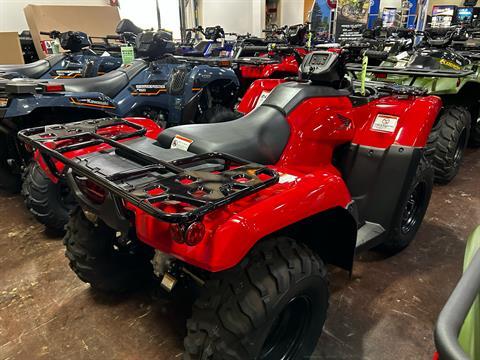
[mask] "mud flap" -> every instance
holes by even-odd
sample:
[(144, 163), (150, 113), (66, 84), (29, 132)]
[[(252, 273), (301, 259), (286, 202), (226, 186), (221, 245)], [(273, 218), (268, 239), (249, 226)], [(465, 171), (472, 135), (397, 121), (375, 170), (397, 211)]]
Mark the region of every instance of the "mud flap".
[(406, 194), (414, 177), (424, 149), (395, 145), (385, 149), (352, 144), (339, 163), (339, 167), (350, 191), (358, 211), (359, 236), (357, 238), (357, 251), (367, 249), (377, 245), (383, 241), (388, 234), (394, 220), (400, 211), (401, 200)]
[(190, 124), (194, 123), (197, 116), (199, 110), (198, 109), (200, 101), (200, 98), (203, 93), (203, 89), (199, 91), (185, 104), (183, 108), (181, 120), (181, 124)]

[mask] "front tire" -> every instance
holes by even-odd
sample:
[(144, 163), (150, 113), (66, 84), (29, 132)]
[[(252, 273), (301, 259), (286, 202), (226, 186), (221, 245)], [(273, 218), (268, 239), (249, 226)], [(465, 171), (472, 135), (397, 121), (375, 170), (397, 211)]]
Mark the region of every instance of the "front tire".
[(56, 183), (52, 182), (50, 179), (36, 162), (31, 162), (25, 170), (22, 188), (22, 193), (26, 206), (36, 219), (47, 228), (53, 231), (60, 233), (64, 232), (65, 226), (68, 221), (70, 213), (76, 205), (76, 203), (67, 185), (61, 179)]
[(422, 157), (416, 171), (416, 173), (407, 193), (401, 201), (400, 209), (397, 213), (392, 227), (385, 242), (380, 245), (378, 249), (390, 254), (395, 254), (407, 247), (411, 242), (415, 236), (424, 218), (429, 203), (433, 188), (434, 176), (434, 171), (429, 161)]
[(451, 106), (444, 109), (437, 123), (432, 130), (428, 140), (427, 149), (427, 153), (430, 154), (430, 158), (435, 172), (435, 181), (440, 184), (447, 184), (455, 177), (458, 172), (469, 137), (471, 123), (470, 114), (467, 109), (459, 106)]
[(313, 352), (325, 322), (328, 304), (328, 290), (325, 265), (309, 248), (286, 237), (279, 237), (260, 242), (242, 262), (233, 269), (214, 274), (206, 283), (194, 305), (192, 318), (187, 322), (188, 333), (184, 342), (186, 359), (295, 359), (302, 359), (307, 357)]
[(82, 281), (90, 284), (92, 288), (104, 292), (121, 293), (139, 287), (152, 277), (153, 271), (150, 261), (153, 254), (148, 247), (138, 243), (136, 248), (129, 248), (120, 246), (117, 241), (117, 233), (100, 220), (95, 224), (87, 219), (79, 206), (73, 212), (66, 228), (67, 232), (64, 238), (66, 249), (65, 255), (69, 260), (70, 267)]

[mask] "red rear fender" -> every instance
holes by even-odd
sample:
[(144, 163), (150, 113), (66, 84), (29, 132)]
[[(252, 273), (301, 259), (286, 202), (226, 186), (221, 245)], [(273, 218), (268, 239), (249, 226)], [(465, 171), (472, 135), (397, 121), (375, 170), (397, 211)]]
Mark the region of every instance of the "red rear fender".
[(342, 179), (329, 169), (324, 169), (310, 174), (283, 174), (279, 183), (248, 197), (235, 202), (206, 216), (203, 220), (206, 230), (206, 234), (203, 240), (195, 246), (177, 243), (172, 240), (170, 234), (170, 225), (159, 221), (130, 205), (129, 208), (135, 212), (136, 228), (138, 238), (153, 247), (170, 254), (189, 263), (209, 271), (217, 272), (235, 266), (250, 250), (261, 239), (290, 225), (332, 208), (345, 208), (352, 200)]

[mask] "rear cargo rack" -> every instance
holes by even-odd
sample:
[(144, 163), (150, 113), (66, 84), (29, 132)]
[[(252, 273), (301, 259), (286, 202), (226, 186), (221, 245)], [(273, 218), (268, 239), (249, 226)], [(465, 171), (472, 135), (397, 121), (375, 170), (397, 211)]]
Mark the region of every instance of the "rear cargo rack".
[[(450, 78), (461, 78), (475, 73), (475, 70), (448, 70), (414, 69), (409, 69), (403, 68), (401, 69), (392, 67), (378, 66), (367, 66), (367, 72), (376, 73), (390, 74), (411, 76), (415, 78), (420, 77), (427, 77)], [(346, 69), (354, 73), (362, 71), (362, 64), (357, 64), (350, 63), (346, 65)]]
[[(427, 94), (427, 90), (416, 86), (404, 85), (393, 83), (378, 81), (366, 81), (365, 84), (368, 87), (374, 88), (377, 92), (385, 93), (391, 95), (401, 95), (418, 96), (422, 96)], [(354, 88), (359, 88), (361, 85), (361, 81), (353, 81)]]
[[(279, 176), (277, 172), (269, 168), (228, 154), (218, 153), (208, 153), (191, 156), (168, 162), (138, 151), (119, 141), (143, 135), (147, 131), (141, 126), (119, 118), (84, 121), (62, 125), (45, 126), (19, 131), (19, 138), (34, 149), (38, 150), (51, 171), (58, 176), (63, 176), (67, 173), (77, 176), (84, 177), (108, 191), (112, 196), (121, 198), (160, 220), (173, 223), (186, 223), (196, 221), (213, 210), (259, 191), (278, 182)], [(104, 176), (99, 170), (93, 170), (84, 165), (80, 158), (72, 159), (65, 156), (65, 152), (99, 145), (106, 144), (113, 148), (119, 156), (123, 156), (138, 163), (138, 167)], [(101, 134), (100, 130), (119, 125), (131, 126), (132, 131), (121, 135), (108, 137)], [(66, 165), (60, 175), (54, 163), (53, 158)]]

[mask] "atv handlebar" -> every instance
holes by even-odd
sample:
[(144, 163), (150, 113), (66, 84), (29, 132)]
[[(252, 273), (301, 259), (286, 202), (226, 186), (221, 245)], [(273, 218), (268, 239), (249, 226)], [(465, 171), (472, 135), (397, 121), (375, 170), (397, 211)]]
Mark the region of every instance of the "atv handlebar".
[(362, 53), (366, 56), (371, 59), (381, 60), (382, 61), (387, 59), (389, 55), (388, 52), (384, 51), (369, 50), (367, 50)]
[(120, 35), (106, 35), (106, 37), (105, 38), (109, 40), (121, 40), (124, 38)]
[(50, 37), (51, 39), (55, 39), (60, 38), (61, 34), (61, 32), (56, 30), (54, 30), (49, 32), (41, 31), (40, 33), (41, 35), (45, 35)]

